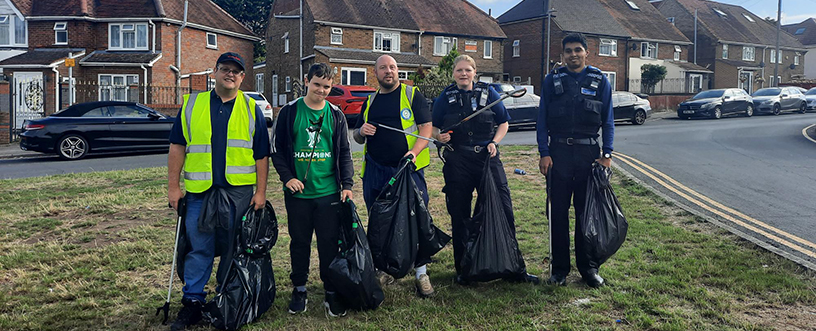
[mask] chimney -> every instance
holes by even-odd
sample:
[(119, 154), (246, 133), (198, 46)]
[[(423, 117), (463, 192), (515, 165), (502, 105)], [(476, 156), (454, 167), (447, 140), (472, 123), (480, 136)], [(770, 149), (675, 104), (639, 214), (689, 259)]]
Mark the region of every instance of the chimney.
[(488, 15), (491, 16), (492, 16), (492, 10), (490, 7), (488, 10)]

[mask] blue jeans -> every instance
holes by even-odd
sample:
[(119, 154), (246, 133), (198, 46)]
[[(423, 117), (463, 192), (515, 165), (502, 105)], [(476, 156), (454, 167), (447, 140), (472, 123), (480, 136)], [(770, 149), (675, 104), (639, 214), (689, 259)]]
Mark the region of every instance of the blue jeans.
[[(380, 165), (374, 161), (366, 154), (365, 174), (363, 178), (363, 194), (366, 205), (366, 209), (369, 210), (384, 187), (397, 172), (400, 167), (392, 167)], [(426, 206), (428, 205), (429, 198), (424, 177), (424, 169), (420, 169), (412, 174), (414, 181), (421, 193)]]
[[(211, 275), (216, 254), (216, 248), (225, 249), (229, 247), (231, 238), (233, 238), (236, 220), (236, 206), (230, 203), (230, 229), (228, 230), (216, 227), (215, 231), (211, 233), (203, 233), (198, 230), (198, 222), (204, 200), (205, 193), (196, 194), (187, 192), (187, 207), (185, 221), (185, 230), (191, 249), (185, 257), (184, 270), (184, 279), (185, 285), (182, 290), (184, 299), (195, 300), (205, 304), (207, 293), (204, 289)], [(228, 265), (219, 264), (219, 270), (228, 268)], [(218, 272), (219, 276), (226, 272)], [(220, 285), (223, 279), (218, 279)], [(223, 252), (222, 256), (226, 256), (226, 252)]]

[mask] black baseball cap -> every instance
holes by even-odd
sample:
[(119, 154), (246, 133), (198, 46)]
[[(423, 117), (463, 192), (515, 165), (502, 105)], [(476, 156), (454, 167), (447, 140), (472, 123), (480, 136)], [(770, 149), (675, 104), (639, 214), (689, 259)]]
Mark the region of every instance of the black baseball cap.
[(233, 62), (237, 64), (242, 70), (245, 70), (245, 68), (242, 57), (238, 54), (233, 52), (228, 52), (220, 55), (216, 63), (216, 65), (221, 63), (228, 62)]

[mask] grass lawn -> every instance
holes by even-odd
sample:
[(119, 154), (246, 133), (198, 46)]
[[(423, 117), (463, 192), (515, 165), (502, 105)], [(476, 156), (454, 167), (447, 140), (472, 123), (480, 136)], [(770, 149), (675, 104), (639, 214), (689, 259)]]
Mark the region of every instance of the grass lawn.
[[(300, 329), (393, 330), (398, 329), (459, 330), (812, 330), (816, 324), (816, 274), (761, 249), (667, 203), (640, 186), (616, 173), (614, 186), (630, 225), (627, 243), (600, 270), (610, 285), (597, 290), (585, 286), (574, 269), (566, 287), (495, 282), (466, 287), (455, 285), (451, 245), (435, 256), (436, 262), (429, 265), (429, 273), (438, 295), (422, 300), (415, 296), (412, 276), (384, 288), (386, 300), (377, 311), (351, 313), (343, 319), (326, 319), (321, 306), (323, 291), (318, 277), (316, 248), (312, 253), (308, 312), (292, 317), (286, 311), (291, 290), (287, 222), (280, 182), (272, 170), (268, 195), (279, 217), (281, 234), (273, 252), (278, 294), (274, 307), (257, 322), (243, 330)], [(166, 202), (166, 168), (145, 169), (0, 181), (0, 330), (165, 330), (154, 310), (165, 301), (176, 219)], [(516, 212), (518, 239), (530, 272), (546, 278), (548, 241), (543, 178), (536, 172), (538, 157), (533, 146), (508, 146), (501, 149)], [(449, 233), (450, 225), (444, 202), (441, 162), (435, 158), (426, 172), (435, 224)], [(180, 307), (181, 283), (176, 278), (171, 313), (173, 318)], [(359, 178), (354, 193), (359, 206), (364, 206)], [(513, 175), (514, 167), (527, 170), (527, 176)], [(360, 153), (354, 155), (357, 168), (359, 164)], [(214, 276), (207, 289), (214, 290)]]

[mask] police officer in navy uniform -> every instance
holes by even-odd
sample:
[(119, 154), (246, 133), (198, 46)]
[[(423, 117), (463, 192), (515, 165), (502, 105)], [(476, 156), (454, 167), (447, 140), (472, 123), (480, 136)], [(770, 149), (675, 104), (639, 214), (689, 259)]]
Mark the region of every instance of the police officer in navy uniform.
[[(598, 68), (586, 65), (587, 47), (585, 36), (571, 33), (562, 40), (564, 66), (556, 69), (547, 75), (544, 82), (537, 125), (537, 138), (540, 157), (539, 165), (541, 173), (548, 176), (551, 204), (551, 242), (552, 252), (550, 284), (566, 285), (566, 277), (570, 270), (570, 257), (569, 218), (570, 198), (573, 199), (576, 214), (575, 245), (577, 268), (585, 282), (592, 287), (601, 287), (605, 282), (598, 274), (598, 266), (585, 258), (585, 248), (579, 239), (582, 232), (580, 224), (585, 203), (587, 183), (593, 161), (610, 168), (613, 147), (614, 121), (610, 84)], [(602, 129), (602, 154), (598, 140), (600, 127)]]
[[(484, 82), (474, 82), (476, 67), (474, 59), (467, 55), (460, 55), (455, 59), (453, 76), (455, 83), (447, 87), (434, 102), (432, 116), (435, 136), (440, 142), (452, 144), (453, 150), (445, 153), (446, 162), (443, 167), (443, 173), (445, 180), (443, 191), (446, 195), (447, 208), (451, 217), (455, 266), (457, 274), (456, 282), (463, 285), (467, 283), (460, 275), (461, 263), (466, 247), (467, 235), (466, 230), (471, 218), (471, 204), (473, 193), (483, 175), (484, 163), (489, 152), (490, 161), (505, 213), (511, 229), (515, 229), (512, 203), (506, 177), (497, 147), (508, 131), (510, 116), (502, 103), (497, 104), (449, 132), (438, 132), (442, 128), (446, 128), (459, 122), (479, 109), (500, 98), (499, 93)], [(524, 273), (511, 281), (525, 281), (538, 284), (538, 277)]]

